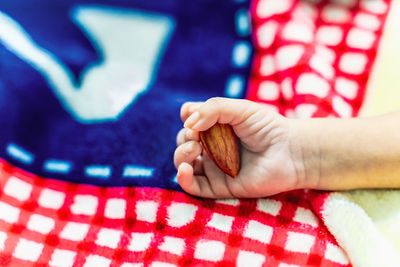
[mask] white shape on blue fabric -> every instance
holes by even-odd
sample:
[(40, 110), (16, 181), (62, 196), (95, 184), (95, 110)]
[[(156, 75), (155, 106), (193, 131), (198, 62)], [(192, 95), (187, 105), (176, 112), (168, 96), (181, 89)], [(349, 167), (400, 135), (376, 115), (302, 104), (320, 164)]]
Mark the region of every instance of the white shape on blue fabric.
[(99, 61), (88, 65), (81, 73), (81, 83), (76, 85), (71, 71), (59, 58), (36, 43), (30, 35), (23, 29), (21, 25), (8, 15), (0, 11), (0, 43), (29, 64), (43, 76), (65, 109), (78, 121), (82, 123), (95, 123), (110, 120), (117, 120), (126, 108), (136, 100), (138, 96), (148, 90), (153, 82), (161, 58), (175, 26), (174, 20), (169, 16), (158, 14), (119, 8), (91, 5), (75, 7), (71, 13), (72, 19), (83, 31), (92, 43), (100, 57)]
[(21, 162), (27, 164), (31, 164), (34, 160), (34, 155), (29, 152), (13, 143), (9, 143), (6, 148), (6, 151), (8, 155)]
[(227, 97), (236, 98), (240, 97), (243, 91), (244, 87), (244, 78), (240, 75), (233, 75), (228, 78), (225, 91), (225, 94)]
[(140, 166), (126, 165), (123, 172), (123, 177), (131, 178), (132, 177), (150, 177), (153, 175), (154, 169)]
[(250, 23), (249, 14), (247, 9), (240, 9), (236, 12), (235, 16), (235, 20), (236, 32), (241, 36), (245, 36), (249, 35), (251, 30)]
[(64, 161), (50, 159), (50, 160), (45, 161), (43, 166), (46, 171), (56, 173), (60, 173), (65, 174), (69, 172), (71, 168), (71, 163)]
[(239, 68), (244, 67), (248, 65), (251, 53), (251, 45), (249, 42), (245, 41), (238, 41), (234, 46), (233, 50), (232, 61), (235, 67)]
[(174, 181), (172, 182), (178, 183), (177, 176), (177, 174), (175, 174), (172, 180)]
[(94, 177), (103, 178), (107, 178), (111, 176), (111, 167), (107, 166), (96, 165), (92, 165), (90, 166), (86, 166), (85, 169), (85, 173), (87, 176)]

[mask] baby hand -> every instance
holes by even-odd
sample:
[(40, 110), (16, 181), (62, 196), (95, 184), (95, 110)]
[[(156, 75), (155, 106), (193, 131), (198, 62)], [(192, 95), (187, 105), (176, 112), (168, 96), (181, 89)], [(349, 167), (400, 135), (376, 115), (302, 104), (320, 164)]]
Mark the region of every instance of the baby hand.
[[(177, 147), (174, 157), (174, 164), (178, 170), (177, 179), (183, 190), (192, 195), (208, 198), (230, 198), (234, 197), (247, 198), (262, 197), (296, 189), (303, 188), (304, 179), (297, 174), (302, 167), (301, 161), (293, 159), (291, 144), (291, 134), (290, 121), (278, 114), (270, 111), (262, 105), (246, 100), (239, 100), (224, 98), (211, 98), (205, 102), (199, 103), (185, 103), (181, 109), (181, 117), (185, 127), (177, 134)], [(241, 169), (237, 177), (233, 179), (218, 168), (205, 152), (199, 141), (199, 131), (206, 130), (216, 123), (230, 124), (240, 141), (241, 151)]]

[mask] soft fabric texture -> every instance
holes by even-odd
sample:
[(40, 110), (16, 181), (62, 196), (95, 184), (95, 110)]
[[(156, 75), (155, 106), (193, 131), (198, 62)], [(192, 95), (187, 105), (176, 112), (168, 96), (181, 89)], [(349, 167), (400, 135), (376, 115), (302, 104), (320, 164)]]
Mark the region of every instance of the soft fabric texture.
[(26, 266), (33, 262), (40, 265), (61, 266), (162, 266), (335, 266), (350, 266), (348, 259), (320, 220), (314, 214), (310, 205), (308, 193), (301, 191), (281, 194), (271, 198), (254, 200), (210, 200), (196, 199), (180, 192), (162, 189), (134, 187), (99, 187), (87, 185), (81, 185), (41, 178), (16, 168), (8, 163), (0, 161), (0, 186), (3, 190), (0, 199), (0, 245), (1, 251), (0, 266)]
[(368, 205), (375, 202), (374, 195), (364, 191), (344, 194), (299, 190), (261, 199), (206, 200), (194, 198), (183, 193), (176, 182), (172, 159), (176, 133), (181, 126), (178, 107), (187, 100), (204, 100), (212, 96), (245, 97), (261, 103), (289, 117), (335, 116), (350, 117), (358, 114), (368, 92), (367, 83), (374, 65), (390, 4), (389, 0), (308, 1), (304, 0), (255, 0), (250, 5), (245, 1), (114, 1), (112, 6), (106, 1), (43, 1), (34, 4), (6, 1), (0, 2), (0, 146), (0, 189), (0, 266), (280, 266), (385, 266), (397, 261), (398, 253), (390, 238), (395, 225), (394, 220), (387, 224), (378, 223), (382, 215)]
[(372, 69), (387, 13), (389, 8), (389, 1), (364, 0), (366, 1), (315, 1), (282, 1), (281, 5), (270, 1), (254, 1), (253, 8), (255, 29), (254, 34), (255, 57), (248, 95), (249, 99), (264, 103), (288, 117), (302, 118), (331, 116), (340, 117), (352, 117), (357, 115), (363, 102), (366, 92), (366, 84)]
[(182, 126), (179, 114), (180, 106), (187, 101), (201, 101), (216, 95), (244, 97), (251, 61), (250, 25), (247, 17), (248, 1), (188, 1), (184, 0), (154, 1), (141, 0), (95, 1), (70, 0), (66, 1), (41, 0), (37, 1), (0, 1), (0, 128), (0, 156), (13, 163), (37, 174), (75, 182), (112, 186), (133, 185), (179, 189), (174, 180), (175, 170), (172, 160), (176, 133)]

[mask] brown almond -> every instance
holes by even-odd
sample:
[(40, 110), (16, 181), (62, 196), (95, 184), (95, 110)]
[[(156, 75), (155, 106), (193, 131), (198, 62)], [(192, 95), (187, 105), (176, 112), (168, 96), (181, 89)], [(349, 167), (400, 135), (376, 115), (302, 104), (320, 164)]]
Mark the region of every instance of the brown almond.
[(204, 148), (208, 155), (222, 171), (229, 175), (233, 178), (237, 176), (240, 170), (240, 164), (239, 143), (238, 139), (234, 132), (232, 128), (229, 124), (221, 124), (217, 123), (206, 131), (200, 132), (200, 140)]

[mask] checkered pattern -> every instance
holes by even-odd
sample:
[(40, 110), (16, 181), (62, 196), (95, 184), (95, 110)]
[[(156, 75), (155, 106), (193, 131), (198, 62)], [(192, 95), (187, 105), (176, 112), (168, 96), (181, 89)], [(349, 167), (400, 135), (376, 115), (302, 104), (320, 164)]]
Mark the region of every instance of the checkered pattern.
[(323, 266), (350, 266), (347, 258), (313, 212), (303, 190), (284, 194), (272, 198), (253, 200), (202, 200), (193, 198), (183, 193), (162, 189), (140, 188), (104, 188), (86, 185), (80, 185), (49, 179), (44, 179), (25, 172), (4, 161), (0, 161), (0, 187), (2, 191), (0, 197), (0, 266), (24, 266), (28, 264), (59, 266), (207, 266), (302, 266), (306, 265)]
[(390, 5), (390, 0), (280, 0), (254, 0), (252, 6), (255, 52), (254, 65), (248, 95), (249, 99), (264, 103), (288, 117), (324, 117), (328, 116), (343, 117), (356, 116), (364, 99), (367, 81), (375, 59), (384, 24)]

